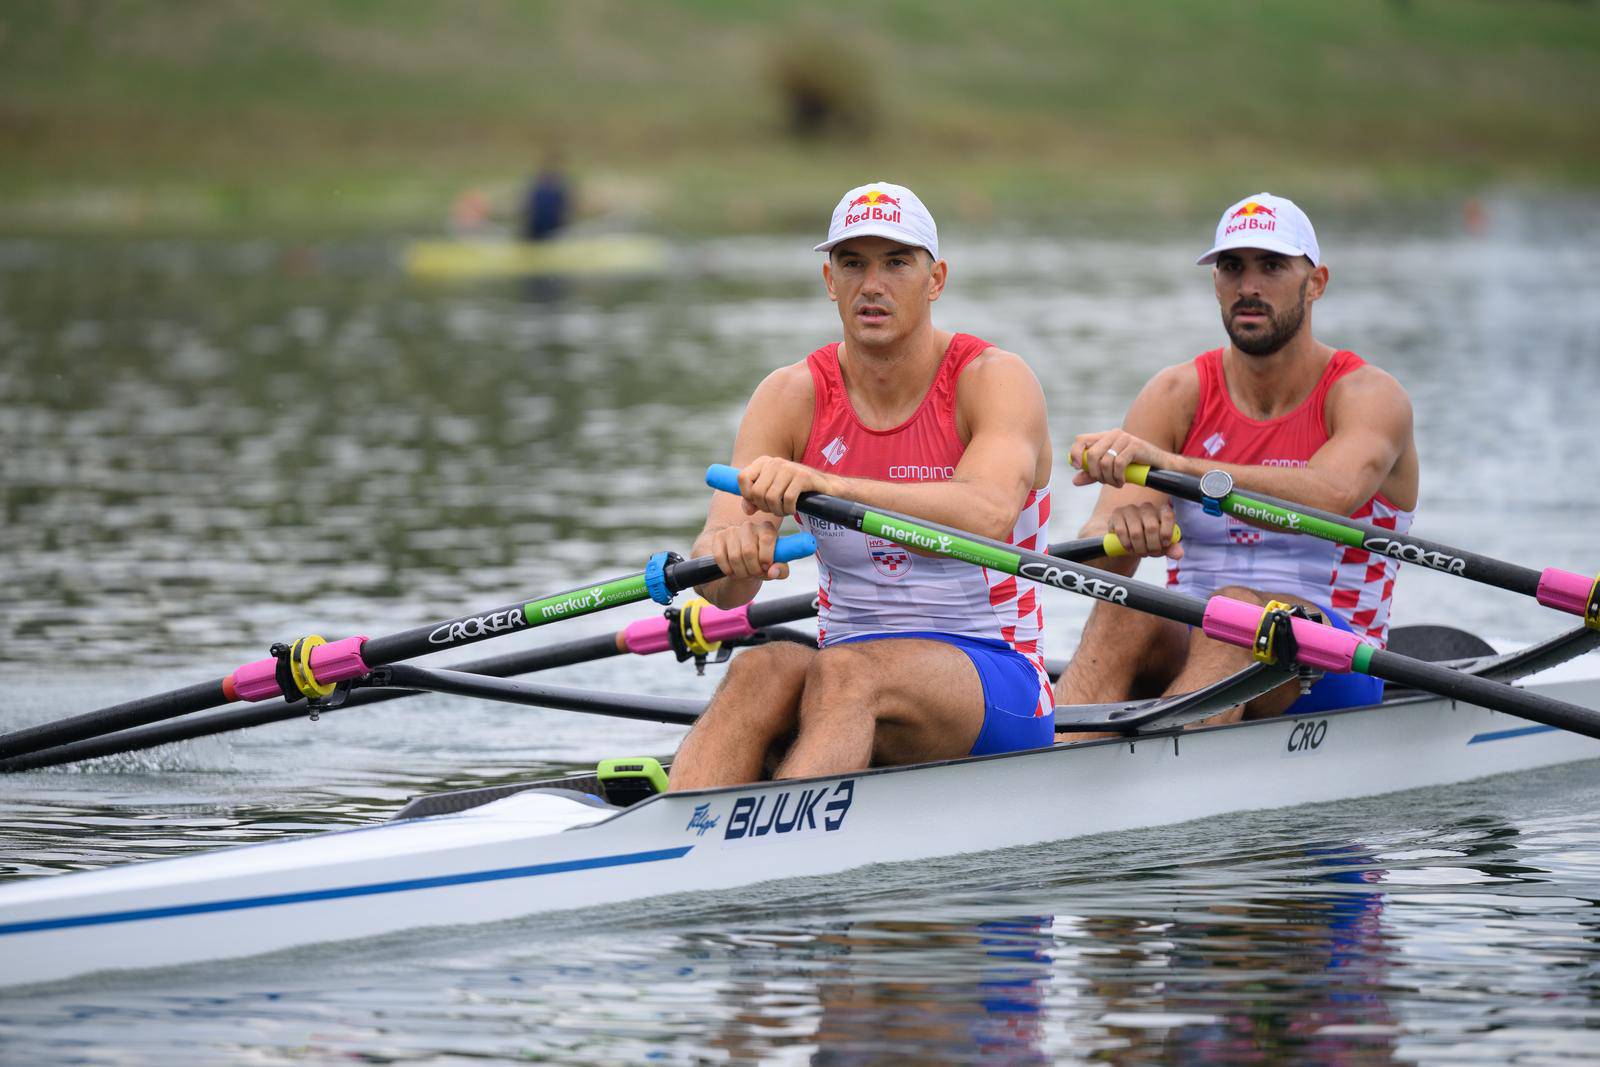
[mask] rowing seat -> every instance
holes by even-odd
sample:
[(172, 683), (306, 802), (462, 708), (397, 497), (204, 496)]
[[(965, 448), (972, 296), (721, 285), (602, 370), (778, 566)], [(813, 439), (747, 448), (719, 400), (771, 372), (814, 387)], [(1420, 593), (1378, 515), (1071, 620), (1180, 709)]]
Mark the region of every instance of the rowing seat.
[(1395, 653), (1430, 662), (1441, 662), (1479, 658), (1496, 654), (1495, 649), (1479, 637), (1469, 632), (1452, 627), (1435, 625), (1415, 625), (1391, 628), (1387, 649)]
[(580, 797), (587, 796), (600, 804), (601, 785), (594, 774), (579, 774), (565, 777), (460, 790), (425, 795), (414, 798), (392, 817), (394, 822), (443, 814), (455, 814), (532, 789), (554, 790)]
[[(1057, 733), (1106, 732), (1126, 735), (1176, 728), (1261, 695), (1288, 681), (1293, 672), (1257, 663), (1195, 692), (1151, 699), (1104, 704), (1056, 707), (1055, 725)], [(1390, 633), (1389, 650), (1428, 662), (1466, 663), (1496, 655), (1492, 647), (1472, 633), (1446, 626), (1422, 625), (1393, 628)], [(1411, 691), (1391, 688), (1387, 695), (1407, 694)]]

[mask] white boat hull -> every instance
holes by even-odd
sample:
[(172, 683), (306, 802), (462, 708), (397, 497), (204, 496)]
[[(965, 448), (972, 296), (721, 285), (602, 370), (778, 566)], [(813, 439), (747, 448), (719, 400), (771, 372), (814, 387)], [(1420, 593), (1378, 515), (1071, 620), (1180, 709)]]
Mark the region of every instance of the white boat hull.
[[(527, 792), (465, 812), (0, 886), (0, 984), (38, 983), (109, 969), (162, 966), (228, 958), (425, 927), (485, 922), (674, 893), (711, 891), (788, 877), (824, 875), (875, 863), (913, 861), (1181, 822), (1236, 812), (1348, 799), (1600, 758), (1600, 742), (1451, 701), (1418, 698), (1400, 704), (796, 782), (667, 795), (618, 813), (557, 793)], [(1554, 697), (1595, 706), (1600, 683), (1587, 679), (1534, 686)]]

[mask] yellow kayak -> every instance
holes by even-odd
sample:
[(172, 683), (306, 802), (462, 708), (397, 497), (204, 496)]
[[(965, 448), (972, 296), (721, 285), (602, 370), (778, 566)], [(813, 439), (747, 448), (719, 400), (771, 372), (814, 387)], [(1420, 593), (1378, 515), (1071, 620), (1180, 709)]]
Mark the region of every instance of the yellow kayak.
[(647, 235), (614, 234), (563, 238), (538, 243), (493, 239), (415, 241), (407, 244), (402, 260), (405, 272), (417, 278), (458, 279), (550, 275), (559, 276), (599, 276), (655, 273), (665, 269), (669, 258), (666, 242)]

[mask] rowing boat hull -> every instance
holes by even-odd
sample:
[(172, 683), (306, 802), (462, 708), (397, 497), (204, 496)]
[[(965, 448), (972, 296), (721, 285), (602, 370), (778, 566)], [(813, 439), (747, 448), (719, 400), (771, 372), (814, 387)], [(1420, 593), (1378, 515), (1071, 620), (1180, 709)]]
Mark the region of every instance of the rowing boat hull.
[[(560, 793), (531, 791), (460, 813), (0, 886), (0, 984), (39, 983), (109, 969), (183, 964), (427, 927), (483, 922), (669, 894), (721, 890), (773, 879), (825, 875), (876, 863), (914, 861), (1181, 822), (1242, 811), (1348, 799), (1600, 758), (1600, 742), (1451, 701), (1418, 697), (1383, 706), (819, 779), (659, 796), (620, 813)], [(1529, 687), (1594, 707), (1600, 682), (1584, 679)]]

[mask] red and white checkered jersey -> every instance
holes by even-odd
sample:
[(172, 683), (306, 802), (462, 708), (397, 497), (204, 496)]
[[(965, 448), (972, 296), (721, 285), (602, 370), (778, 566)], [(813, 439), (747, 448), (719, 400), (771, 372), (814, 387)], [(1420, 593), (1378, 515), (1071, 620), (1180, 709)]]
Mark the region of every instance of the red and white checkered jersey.
[[(819, 636), (825, 646), (849, 636), (916, 631), (933, 631), (1004, 641), (1043, 669), (1041, 646), (1044, 618), (1036, 586), (1012, 576), (952, 560), (914, 555), (895, 543), (818, 520), (806, 519), (803, 524), (816, 536), (819, 571)], [(922, 405), (903, 423), (886, 431), (866, 428), (857, 417), (840, 373), (837, 342), (819, 349), (807, 358), (816, 393), (811, 433), (801, 459), (806, 465), (846, 476), (893, 482), (921, 482), (949, 479), (965, 450), (956, 426), (957, 381), (964, 368), (992, 345), (971, 335), (955, 334)], [(1043, 552), (1050, 509), (1049, 487), (1030, 493), (1007, 542)]]
[[(1339, 613), (1358, 635), (1377, 647), (1385, 646), (1398, 561), (1309, 536), (1260, 528), (1227, 516), (1209, 516), (1194, 502), (1173, 500), (1177, 521), (1183, 532), (1184, 558), (1168, 562), (1168, 585), (1191, 595), (1208, 596), (1223, 586), (1238, 585), (1269, 594), (1287, 593)], [(1201, 354), (1195, 361), (1200, 387), (1199, 404), (1180, 454), (1231, 464), (1304, 467), (1329, 437), (1325, 419), (1326, 396), (1335, 382), (1365, 364), (1361, 357), (1347, 350), (1335, 353), (1311, 394), (1293, 411), (1270, 421), (1248, 418), (1233, 405), (1226, 382), (1221, 348)], [(1351, 518), (1401, 532), (1410, 528), (1414, 513), (1394, 506), (1379, 493), (1357, 509)]]

